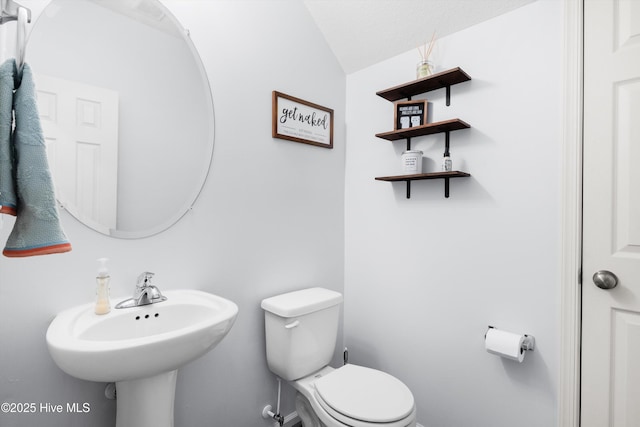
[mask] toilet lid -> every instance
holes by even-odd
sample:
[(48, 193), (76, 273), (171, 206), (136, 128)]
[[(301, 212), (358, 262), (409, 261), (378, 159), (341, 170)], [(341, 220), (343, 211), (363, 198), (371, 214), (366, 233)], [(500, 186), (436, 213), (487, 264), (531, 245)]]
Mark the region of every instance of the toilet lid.
[(413, 395), (406, 385), (394, 377), (386, 373), (372, 369), (350, 364), (346, 365), (315, 381), (315, 386), (317, 394), (327, 405), (337, 412), (350, 418), (369, 422), (386, 423), (396, 421), (406, 417), (413, 411), (414, 405)]

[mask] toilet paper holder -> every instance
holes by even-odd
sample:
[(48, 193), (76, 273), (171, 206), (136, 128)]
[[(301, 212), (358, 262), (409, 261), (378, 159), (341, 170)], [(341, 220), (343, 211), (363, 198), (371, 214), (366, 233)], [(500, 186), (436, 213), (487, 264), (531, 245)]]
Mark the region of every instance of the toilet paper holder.
[[(531, 335), (525, 334), (524, 333), (524, 337), (521, 348), (522, 351), (533, 351), (535, 347), (535, 337)], [(488, 328), (491, 329), (498, 329), (493, 326), (489, 325)], [(486, 332), (485, 334), (485, 339), (486, 337)]]

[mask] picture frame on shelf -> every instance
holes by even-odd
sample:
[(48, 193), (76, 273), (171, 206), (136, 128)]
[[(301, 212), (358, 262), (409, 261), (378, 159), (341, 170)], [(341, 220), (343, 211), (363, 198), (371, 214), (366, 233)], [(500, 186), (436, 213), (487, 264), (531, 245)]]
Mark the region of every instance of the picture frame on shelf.
[(272, 137), (331, 149), (333, 148), (333, 136), (334, 110), (277, 91), (272, 91)]
[(397, 130), (406, 129), (427, 124), (427, 118), (428, 104), (427, 100), (413, 100), (409, 101), (398, 101), (394, 102), (394, 129)]

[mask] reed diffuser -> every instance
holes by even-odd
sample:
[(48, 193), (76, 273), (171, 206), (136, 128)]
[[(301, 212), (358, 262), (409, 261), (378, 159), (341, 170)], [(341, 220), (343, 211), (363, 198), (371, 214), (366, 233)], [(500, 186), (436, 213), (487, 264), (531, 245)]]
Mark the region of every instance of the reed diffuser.
[(434, 73), (434, 65), (429, 59), (434, 47), (436, 40), (434, 31), (431, 39), (429, 43), (425, 43), (425, 45), (417, 48), (419, 52), (421, 57), (421, 61), (417, 65), (416, 72), (416, 76), (418, 79), (430, 76)]

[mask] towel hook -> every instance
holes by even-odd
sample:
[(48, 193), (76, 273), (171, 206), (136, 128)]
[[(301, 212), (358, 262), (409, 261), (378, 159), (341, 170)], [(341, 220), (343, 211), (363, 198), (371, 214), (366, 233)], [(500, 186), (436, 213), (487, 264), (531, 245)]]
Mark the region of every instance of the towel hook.
[(13, 20), (18, 20), (19, 12), (20, 9), (25, 9), (27, 13), (27, 23), (31, 23), (31, 10), (20, 5), (13, 0), (0, 0), (0, 8), (1, 12), (0, 17), (0, 25)]
[(27, 23), (30, 22), (30, 13), (27, 8), (19, 7), (18, 9), (16, 47), (16, 64), (18, 76), (22, 77), (22, 71), (24, 64), (26, 49)]
[(31, 13), (30, 9), (24, 7), (12, 0), (0, 0), (0, 25), (12, 21), (17, 20), (16, 51), (16, 57), (17, 79), (18, 84), (20, 83), (26, 50), (27, 23), (31, 23)]

